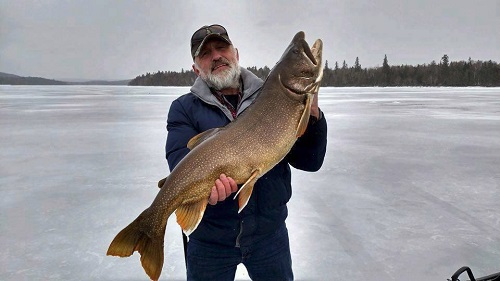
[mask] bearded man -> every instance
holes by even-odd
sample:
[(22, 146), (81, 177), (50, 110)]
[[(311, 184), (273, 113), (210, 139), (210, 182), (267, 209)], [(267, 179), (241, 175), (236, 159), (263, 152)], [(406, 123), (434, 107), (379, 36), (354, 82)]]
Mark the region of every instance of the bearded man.
[[(288, 213), (286, 204), (292, 195), (290, 166), (307, 171), (317, 171), (322, 165), (326, 150), (327, 128), (326, 121), (318, 106), (318, 100), (316, 95), (312, 103), (310, 120), (305, 134), (299, 138), (289, 154), (278, 164), (255, 183), (253, 192), (246, 207), (238, 214), (238, 201), (229, 196), (238, 190), (238, 186), (233, 179), (223, 174), (214, 182), (205, 213), (198, 227), (189, 237), (189, 242), (184, 238), (187, 270), (187, 280), (234, 280), (237, 266), (240, 262), (245, 266), (249, 275), (252, 280), (293, 280), (288, 232), (285, 222)], [(198, 76), (189, 93), (182, 96), (172, 102), (168, 115), (167, 124), (166, 157), (171, 171), (189, 151), (186, 145), (191, 138), (200, 133), (212, 128), (223, 127), (235, 119), (251, 105), (263, 84), (262, 80), (246, 69), (239, 67), (239, 52), (233, 45), (224, 26), (215, 24), (208, 26), (204, 26), (193, 33), (191, 40), (191, 54), (194, 62), (193, 69)]]

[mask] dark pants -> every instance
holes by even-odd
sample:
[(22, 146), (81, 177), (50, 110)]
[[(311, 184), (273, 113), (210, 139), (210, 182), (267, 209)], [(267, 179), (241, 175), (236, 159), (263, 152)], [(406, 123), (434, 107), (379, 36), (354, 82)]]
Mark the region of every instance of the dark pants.
[(285, 280), (293, 280), (293, 274), (291, 264), (291, 259), (287, 229), (284, 225), (282, 228), (271, 234), (266, 238), (249, 246), (235, 247), (231, 247), (205, 243), (191, 238), (188, 243), (187, 256), (187, 281), (204, 281), (208, 280), (233, 281), (235, 277), (236, 270), (238, 264), (243, 263), (247, 270), (250, 278), (255, 281), (274, 280), (272, 281)]

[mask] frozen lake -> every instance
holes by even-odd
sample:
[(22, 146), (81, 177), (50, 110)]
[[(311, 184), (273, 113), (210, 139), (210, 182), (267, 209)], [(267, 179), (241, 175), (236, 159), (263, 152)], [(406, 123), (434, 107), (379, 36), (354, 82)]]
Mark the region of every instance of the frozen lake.
[[(461, 266), (469, 265), (477, 277), (500, 271), (500, 134), (500, 88), (321, 88), (320, 105), (329, 123), (328, 150), (323, 168), (318, 173), (293, 172), (294, 193), (289, 208), (288, 224), (296, 280), (429, 280), (444, 281)], [(157, 192), (156, 182), (168, 173), (164, 152), (166, 114), (173, 99), (187, 92), (188, 88), (160, 87), (73, 86), (0, 86), (0, 244), (0, 280), (148, 280), (140, 264), (138, 253), (126, 259), (105, 256), (106, 250), (113, 237), (151, 203)], [(165, 241), (165, 263), (160, 280), (185, 280), (185, 272), (180, 231), (173, 215), (169, 220)], [(246, 272), (240, 268), (237, 280), (248, 280)]]

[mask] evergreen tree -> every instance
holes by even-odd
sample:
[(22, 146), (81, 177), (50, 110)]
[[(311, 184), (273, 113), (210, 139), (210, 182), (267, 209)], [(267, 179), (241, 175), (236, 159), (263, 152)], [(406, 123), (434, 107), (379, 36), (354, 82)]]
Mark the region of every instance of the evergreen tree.
[(440, 85), (444, 86), (448, 86), (450, 84), (448, 80), (449, 72), (449, 59), (448, 55), (444, 54), (440, 62), (440, 81), (441, 81)]
[(390, 67), (388, 63), (387, 55), (384, 56), (383, 65), (383, 71), (386, 73), (388, 73), (390, 69)]
[(382, 69), (383, 81), (383, 86), (389, 86), (391, 81), (391, 71), (390, 67), (388, 63), (387, 55), (385, 53), (384, 57)]
[(359, 62), (359, 59), (360, 58), (356, 57), (354, 65), (354, 70), (358, 72), (359, 71), (361, 71), (361, 66)]

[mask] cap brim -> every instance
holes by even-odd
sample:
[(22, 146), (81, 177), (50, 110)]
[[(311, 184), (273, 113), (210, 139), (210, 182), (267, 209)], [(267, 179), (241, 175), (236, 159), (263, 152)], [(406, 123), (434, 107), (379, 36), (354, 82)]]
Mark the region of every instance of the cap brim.
[(201, 50), (204, 44), (209, 40), (214, 39), (214, 38), (219, 39), (231, 45), (232, 43), (229, 39), (219, 34), (217, 34), (213, 33), (215, 34), (210, 34), (206, 36), (203, 40), (198, 46), (195, 52), (193, 53), (192, 54), (193, 58), (199, 55), (199, 53)]

